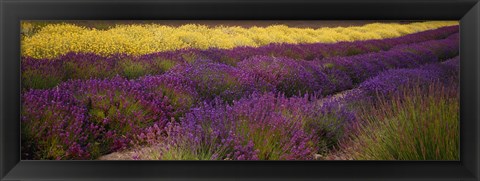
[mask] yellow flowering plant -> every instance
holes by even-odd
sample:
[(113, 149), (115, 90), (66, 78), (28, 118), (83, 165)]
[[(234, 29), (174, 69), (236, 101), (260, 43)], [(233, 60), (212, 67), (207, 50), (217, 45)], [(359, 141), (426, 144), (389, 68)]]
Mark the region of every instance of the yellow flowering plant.
[[(70, 24), (50, 24), (43, 27), (31, 35), (22, 37), (21, 48), (22, 56), (37, 58), (53, 58), (71, 52), (93, 53), (106, 56), (121, 53), (132, 55), (142, 55), (151, 53), (189, 48), (206, 49), (211, 48), (230, 49), (235, 47), (244, 46), (258, 47), (273, 43), (332, 43), (344, 41), (353, 41), (392, 38), (427, 30), (434, 29), (446, 26), (457, 25), (458, 21), (431, 21), (404, 24), (394, 23), (376, 23), (359, 26), (328, 28), (296, 28), (283, 25), (276, 25), (265, 27), (258, 27), (244, 28), (236, 26), (227, 27), (223, 26), (211, 27), (202, 25), (190, 24), (177, 27), (154, 24), (132, 25), (120, 25), (104, 30), (93, 29)], [(31, 32), (32, 24), (22, 23), (22, 31)]]

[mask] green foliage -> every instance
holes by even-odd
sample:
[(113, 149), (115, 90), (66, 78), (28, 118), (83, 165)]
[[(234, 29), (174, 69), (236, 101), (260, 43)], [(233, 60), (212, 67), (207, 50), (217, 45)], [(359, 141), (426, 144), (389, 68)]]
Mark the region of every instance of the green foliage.
[(123, 61), (122, 64), (123, 76), (124, 76), (128, 79), (134, 79), (139, 77), (145, 75), (146, 71), (146, 68), (144, 64), (140, 62), (138, 63), (131, 61)]
[(381, 160), (459, 160), (459, 98), (458, 85), (452, 85), (444, 86), (436, 84), (428, 88), (428, 91), (423, 91), (419, 88), (409, 91), (405, 91), (404, 95), (396, 95), (391, 100), (383, 99), (378, 105), (363, 109), (361, 116), (367, 123), (360, 128), (360, 134), (354, 139), (359, 145), (357, 150), (353, 154), (354, 159)]
[(64, 81), (63, 78), (55, 75), (48, 75), (37, 72), (39, 71), (32, 70), (28, 70), (22, 73), (22, 84), (24, 89), (31, 89), (29, 88), (36, 89), (45, 89), (54, 87), (60, 83)]
[(166, 60), (156, 60), (155, 64), (158, 69), (163, 72), (165, 72), (169, 70), (175, 66), (176, 64), (176, 62), (172, 60), (164, 59)]

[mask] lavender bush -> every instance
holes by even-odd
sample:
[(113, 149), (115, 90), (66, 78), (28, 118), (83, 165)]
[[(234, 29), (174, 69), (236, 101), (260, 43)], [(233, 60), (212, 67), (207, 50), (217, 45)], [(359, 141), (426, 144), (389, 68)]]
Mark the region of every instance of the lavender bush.
[(366, 81), (359, 85), (359, 89), (360, 89), (366, 94), (375, 97), (379, 95), (377, 94), (383, 95), (395, 93), (398, 93), (399, 89), (397, 88), (404, 86), (421, 86), (422, 84), (427, 85), (431, 82), (440, 81), (444, 80), (448, 82), (450, 79), (454, 79), (458, 78), (458, 71), (459, 59), (460, 58), (456, 57), (449, 60), (442, 64), (431, 64), (423, 66), (418, 68), (410, 69), (400, 69), (390, 70), (383, 72), (377, 76), (370, 79)]
[(306, 61), (296, 60), (285, 58), (278, 58), (272, 57), (260, 56), (244, 60), (238, 64), (238, 68), (259, 76), (271, 84), (275, 86), (277, 90), (289, 96), (296, 95), (302, 95), (308, 93), (313, 93), (322, 92), (322, 90), (331, 90), (333, 85), (328, 80), (326, 75), (316, 66)]
[(199, 96), (204, 100), (212, 100), (217, 96), (225, 101), (230, 102), (234, 100), (258, 91), (266, 91), (271, 90), (274, 88), (261, 78), (257, 77), (253, 74), (231, 66), (214, 62), (209, 60), (198, 60), (191, 64), (184, 64), (177, 67), (166, 73), (170, 75), (184, 77), (192, 81)]
[(103, 80), (92, 79), (84, 81), (70, 81), (60, 85), (57, 89), (72, 92), (73, 96), (80, 101), (84, 105), (88, 112), (89, 120), (98, 127), (102, 133), (102, 137), (96, 139), (101, 140), (100, 152), (107, 153), (126, 148), (131, 142), (134, 136), (155, 123), (164, 126), (173, 116), (173, 109), (169, 102), (169, 99), (161, 94), (156, 94), (146, 91), (143, 85), (137, 82), (124, 79), (119, 77), (111, 79)]
[(145, 90), (149, 93), (155, 94), (157, 96), (166, 96), (173, 110), (173, 116), (177, 119), (185, 114), (191, 107), (195, 106), (200, 99), (198, 94), (195, 89), (195, 84), (193, 81), (186, 78), (182, 76), (169, 74), (164, 74), (159, 76), (146, 76), (139, 79), (138, 81)]
[(387, 99), (381, 99), (375, 104), (366, 106), (360, 111), (359, 115), (365, 122), (359, 129), (359, 134), (352, 135), (353, 149), (349, 149), (346, 152), (351, 159), (365, 160), (459, 160), (460, 158), (459, 100), (459, 88), (458, 84), (455, 80), (449, 79), (451, 82), (447, 84), (435, 82), (429, 82), (428, 87), (422, 87), (426, 84), (419, 84), (413, 88), (399, 88), (403, 94), (393, 94)]
[(50, 90), (33, 90), (23, 95), (21, 134), (22, 144), (22, 159), (88, 159), (98, 153), (94, 149), (94, 145), (89, 142), (98, 131), (98, 127), (89, 123), (88, 118), (87, 109), (82, 105), (80, 101), (76, 100), (70, 92), (56, 89)]

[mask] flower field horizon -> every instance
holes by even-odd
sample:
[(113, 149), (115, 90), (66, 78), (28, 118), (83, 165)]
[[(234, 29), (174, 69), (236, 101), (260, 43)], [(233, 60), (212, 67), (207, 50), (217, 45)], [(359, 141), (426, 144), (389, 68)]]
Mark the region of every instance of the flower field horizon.
[(239, 26), (187, 24), (175, 27), (161, 24), (141, 24), (117, 25), (100, 29), (65, 23), (36, 23), (22, 22), (21, 56), (22, 104), (21, 113), (22, 159), (31, 160), (342, 160), (459, 160), (459, 27), (457, 21), (434, 21), (403, 23), (369, 23), (357, 26), (309, 28), (290, 27), (282, 24), (270, 26), (245, 28)]

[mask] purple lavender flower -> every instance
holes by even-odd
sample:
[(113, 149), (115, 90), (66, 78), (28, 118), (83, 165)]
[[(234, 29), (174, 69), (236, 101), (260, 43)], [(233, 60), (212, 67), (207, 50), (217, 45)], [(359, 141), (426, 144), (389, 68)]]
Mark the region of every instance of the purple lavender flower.
[(385, 95), (398, 92), (402, 86), (410, 86), (415, 85), (415, 86), (429, 83), (430, 82), (446, 80), (456, 75), (458, 76), (458, 69), (459, 61), (458, 57), (447, 61), (443, 64), (438, 64), (440, 63), (426, 65), (418, 68), (410, 69), (399, 69), (391, 70), (383, 72), (376, 76), (360, 84), (359, 88), (366, 93), (372, 95)]
[(330, 88), (331, 84), (327, 79), (326, 75), (320, 72), (319, 68), (314, 66), (308, 62), (284, 58), (280, 58), (261, 56), (259, 57), (254, 57), (243, 61), (238, 64), (238, 68), (257, 75), (273, 85), (275, 85), (277, 90), (289, 96), (310, 93), (320, 92), (324, 89)]
[(21, 66), (22, 85), (22, 89), (28, 90), (32, 88), (41, 89), (49, 88), (53, 87), (66, 80), (66, 74), (65, 69), (59, 68), (63, 66), (63, 61), (59, 60), (50, 60), (42, 59), (40, 60), (27, 57), (22, 59)]
[(56, 89), (50, 90), (32, 90), (27, 92), (22, 95), (22, 122), (21, 126), (22, 142), (22, 159), (87, 159), (91, 156), (90, 151), (92, 147), (88, 144), (88, 140), (92, 138), (88, 132), (96, 132), (95, 128), (88, 131), (87, 109), (77, 100), (73, 96), (70, 92)]
[(176, 67), (167, 73), (171, 76), (185, 77), (187, 79), (192, 81), (199, 96), (204, 100), (212, 100), (217, 96), (228, 102), (230, 102), (234, 100), (257, 91), (263, 92), (273, 89), (271, 85), (270, 85), (262, 79), (250, 73), (234, 67), (223, 64), (217, 63), (207, 60), (198, 60), (192, 64), (184, 64)]
[(177, 119), (182, 116), (192, 107), (199, 101), (199, 96), (195, 89), (195, 85), (194, 82), (182, 76), (176, 76), (169, 74), (165, 74), (157, 76), (145, 76), (137, 81), (145, 88), (147, 92), (155, 94), (159, 96), (164, 96), (168, 97), (168, 99), (174, 110), (173, 114), (175, 117)]
[(171, 106), (167, 97), (157, 93), (148, 92), (142, 84), (132, 80), (128, 80), (118, 77), (112, 79), (100, 80), (95, 79), (70, 81), (63, 84), (59, 85), (58, 89), (72, 92), (73, 95), (85, 105), (88, 111), (89, 119), (94, 124), (102, 130), (101, 136), (95, 139), (101, 140), (101, 152), (106, 153), (126, 148), (130, 143), (135, 135), (139, 134), (146, 128), (156, 123), (162, 127), (173, 117), (173, 111)]

